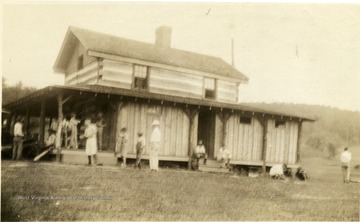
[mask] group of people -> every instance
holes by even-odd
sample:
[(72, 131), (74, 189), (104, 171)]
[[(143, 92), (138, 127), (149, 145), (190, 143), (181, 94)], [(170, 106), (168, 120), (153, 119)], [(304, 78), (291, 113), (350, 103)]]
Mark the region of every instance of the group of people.
[[(150, 139), (150, 151), (149, 160), (151, 172), (152, 171), (158, 172), (158, 164), (159, 166), (158, 153), (160, 148), (161, 134), (160, 128), (160, 124), (158, 120), (154, 120), (152, 124), (152, 131)], [(126, 161), (128, 150), (128, 142), (129, 138), (126, 127), (122, 127), (116, 141), (115, 153), (114, 154), (122, 159), (121, 167), (126, 167)], [(141, 169), (141, 158), (146, 146), (146, 140), (144, 136), (143, 132), (139, 131), (137, 134), (138, 136), (135, 147), (136, 147), (136, 160), (135, 167)]]
[[(229, 164), (232, 157), (231, 153), (228, 148), (224, 145), (221, 147), (220, 147), (218, 152), (216, 156), (217, 161), (221, 163), (220, 167), (228, 168), (230, 167)], [(200, 159), (203, 158), (204, 160), (203, 164), (206, 165), (207, 159), (208, 159), (208, 155), (207, 153), (204, 145), (202, 140), (201, 138), (198, 142), (198, 144), (196, 147), (195, 152), (193, 157), (195, 158), (196, 162), (194, 168), (198, 168)]]
[[(97, 118), (86, 119), (84, 123), (85, 127), (84, 135), (80, 136), (80, 138), (86, 138), (86, 153), (88, 157), (88, 165), (91, 165), (92, 159), (93, 158), (95, 164), (99, 165), (96, 154), (98, 149), (102, 151), (102, 137), (103, 129), (105, 126), (102, 113), (99, 113)], [(161, 138), (160, 124), (158, 120), (154, 120), (151, 127), (153, 127), (150, 139), (150, 156), (149, 154), (150, 169), (157, 172), (159, 163), (158, 156)], [(20, 116), (16, 119), (13, 131), (13, 146), (12, 159), (17, 160), (21, 159), (22, 155), (24, 135), (23, 126), (24, 118)], [(121, 166), (125, 167), (128, 148), (128, 142), (129, 138), (127, 132), (127, 127), (122, 127), (116, 141), (115, 155), (123, 159)], [(346, 147), (340, 156), (341, 165), (343, 176), (343, 183), (350, 183), (350, 168), (351, 154)], [(138, 137), (136, 143), (136, 162), (135, 166), (141, 169), (141, 158), (146, 145), (146, 140), (142, 132), (137, 132)], [(221, 167), (225, 167), (229, 168), (229, 164), (232, 157), (231, 153), (226, 146), (222, 146), (217, 153), (216, 159), (221, 163)], [(72, 114), (69, 122), (71, 130), (70, 145), (76, 149), (78, 148), (77, 135), (77, 126), (80, 121), (76, 119), (76, 115)], [(202, 140), (200, 138), (193, 157), (196, 161), (196, 166), (198, 167), (200, 159), (204, 158), (204, 165), (206, 165), (208, 155)], [(272, 167), (269, 174), (272, 178), (283, 179), (287, 173), (292, 173), (289, 172), (286, 164), (280, 164)], [(56, 141), (56, 126), (51, 126), (49, 129), (49, 136), (44, 142), (44, 146), (47, 147), (54, 146)], [(303, 168), (299, 167), (294, 175), (302, 180), (307, 180), (308, 176)], [(66, 127), (67, 124), (65, 120), (60, 127)]]

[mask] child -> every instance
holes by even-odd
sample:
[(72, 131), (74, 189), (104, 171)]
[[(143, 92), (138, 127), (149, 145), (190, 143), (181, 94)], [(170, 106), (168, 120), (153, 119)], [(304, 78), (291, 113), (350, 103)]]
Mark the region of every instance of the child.
[(229, 163), (232, 157), (231, 153), (230, 152), (227, 148), (226, 146), (222, 146), (219, 150), (218, 154), (217, 155), (217, 161), (221, 162), (223, 164), (219, 167), (222, 167), (229, 168)]
[(146, 144), (145, 139), (142, 132), (138, 132), (138, 137), (136, 145), (136, 161), (135, 168), (139, 167), (140, 170), (141, 168), (141, 157)]

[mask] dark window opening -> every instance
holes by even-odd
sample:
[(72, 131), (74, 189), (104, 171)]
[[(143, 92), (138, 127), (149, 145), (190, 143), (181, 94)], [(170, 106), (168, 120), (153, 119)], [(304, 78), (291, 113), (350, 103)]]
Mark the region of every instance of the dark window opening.
[(146, 89), (147, 87), (147, 83), (146, 78), (136, 77), (135, 76), (134, 83), (134, 88), (137, 89)]
[(139, 65), (134, 65), (134, 78), (133, 87), (134, 89), (145, 90), (148, 88), (148, 68), (147, 66)]
[(250, 125), (252, 122), (252, 118), (251, 117), (247, 117), (243, 116), (241, 117), (240, 118), (240, 124), (246, 124)]
[(216, 95), (215, 89), (216, 89), (215, 83), (215, 79), (211, 78), (205, 78), (204, 85), (205, 91), (205, 95), (203, 96), (207, 99), (215, 99)]
[(285, 127), (285, 121), (281, 120), (276, 120), (275, 123), (275, 128)]
[(214, 90), (210, 90), (206, 89), (205, 92), (205, 98), (210, 99), (214, 99), (215, 97), (215, 91)]
[(83, 59), (84, 61), (83, 55), (82, 55), (78, 57), (78, 61), (77, 66), (78, 64), (78, 70), (82, 69), (83, 67)]

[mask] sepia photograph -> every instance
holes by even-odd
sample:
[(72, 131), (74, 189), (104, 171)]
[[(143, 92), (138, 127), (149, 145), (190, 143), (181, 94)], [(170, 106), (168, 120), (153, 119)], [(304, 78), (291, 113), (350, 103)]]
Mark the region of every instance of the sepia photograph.
[(360, 221), (360, 2), (235, 1), (225, 2), (203, 1), (192, 2), (150, 1), (2, 1), (2, 32), (1, 195), (1, 221)]

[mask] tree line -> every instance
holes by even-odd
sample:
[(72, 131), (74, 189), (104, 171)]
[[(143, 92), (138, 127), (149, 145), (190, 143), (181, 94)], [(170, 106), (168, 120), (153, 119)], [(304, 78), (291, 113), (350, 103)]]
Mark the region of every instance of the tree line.
[(22, 82), (20, 81), (18, 82), (14, 85), (8, 85), (5, 78), (3, 76), (2, 78), (2, 104), (3, 106), (7, 104), (17, 100), (36, 91), (37, 89), (36, 87), (24, 86)]

